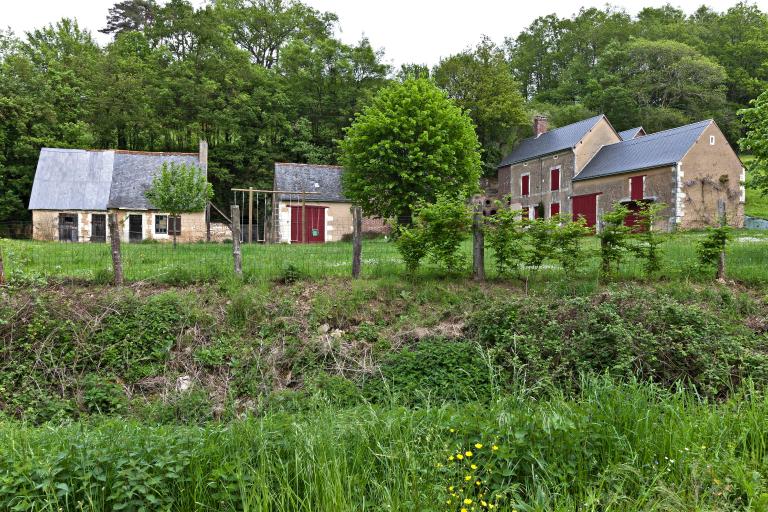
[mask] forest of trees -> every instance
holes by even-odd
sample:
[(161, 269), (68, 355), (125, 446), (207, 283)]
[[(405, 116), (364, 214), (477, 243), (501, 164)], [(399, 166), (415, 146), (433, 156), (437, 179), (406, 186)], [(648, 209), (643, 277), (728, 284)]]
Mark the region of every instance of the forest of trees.
[(669, 6), (630, 13), (617, 8), (583, 9), (571, 17), (546, 16), (535, 20), (527, 29), (499, 44), (484, 38), (464, 52), (446, 58), (433, 68), (416, 63), (394, 70), (384, 63), (384, 56), (366, 38), (351, 46), (337, 38), (338, 17), (291, 0), (213, 0), (197, 10), (186, 0), (122, 0), (111, 8), (102, 31), (114, 37), (103, 47), (73, 20), (66, 19), (22, 35), (0, 31), (0, 220), (28, 219), (27, 204), (40, 147), (111, 148), (154, 151), (195, 151), (200, 136), (209, 141), (209, 174), (219, 205), (227, 204), (231, 186), (270, 186), (274, 161), (337, 163), (340, 140), (353, 117), (386, 82), (409, 76), (429, 77), (473, 117), (481, 144), (486, 173), (492, 174), (498, 160), (517, 138), (529, 135), (529, 118), (534, 112), (548, 114), (553, 126), (565, 124), (598, 113), (606, 113), (618, 130), (640, 125), (652, 132), (712, 116), (735, 143), (742, 129), (736, 112), (765, 90), (768, 82), (768, 16), (752, 4), (740, 3), (722, 13), (703, 7), (691, 15)]

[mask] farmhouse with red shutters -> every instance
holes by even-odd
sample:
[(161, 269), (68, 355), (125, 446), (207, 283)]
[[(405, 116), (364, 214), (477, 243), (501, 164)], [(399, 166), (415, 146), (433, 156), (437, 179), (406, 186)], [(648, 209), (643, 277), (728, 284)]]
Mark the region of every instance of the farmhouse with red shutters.
[(498, 194), (508, 200), (512, 208), (522, 209), (523, 216), (529, 218), (548, 218), (559, 213), (585, 218), (588, 225), (599, 227), (601, 215), (620, 202), (635, 210), (643, 202), (653, 202), (666, 204), (656, 228), (663, 230), (695, 228), (716, 224), (723, 207), (729, 224), (735, 226), (743, 226), (745, 194), (743, 165), (714, 120), (707, 120), (647, 135), (641, 127), (617, 133), (604, 115), (600, 115), (549, 131), (546, 118), (538, 116), (534, 119), (534, 136), (523, 141), (498, 165)]

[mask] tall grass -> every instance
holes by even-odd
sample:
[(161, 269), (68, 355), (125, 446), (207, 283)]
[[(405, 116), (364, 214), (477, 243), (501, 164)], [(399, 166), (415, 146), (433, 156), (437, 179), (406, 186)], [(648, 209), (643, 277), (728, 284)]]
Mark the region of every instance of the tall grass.
[(640, 383), (615, 384), (605, 379), (586, 380), (578, 397), (553, 396), (541, 401), (528, 400), (523, 393), (484, 405), (454, 403), (413, 410), (396, 407), (336, 409), (321, 405), (306, 415), (275, 414), (237, 421), (224, 426), (170, 428), (106, 420), (98, 423), (36, 428), (10, 423), (0, 424), (0, 507), (4, 510), (175, 510), (342, 511), (351, 510), (458, 510), (446, 504), (447, 487), (458, 484), (442, 468), (454, 447), (485, 443), (475, 456), (495, 445), (502, 447), (495, 471), (501, 476), (497, 486), (509, 492), (498, 509), (529, 511), (562, 510), (596, 511), (679, 510), (765, 510), (768, 505), (764, 476), (768, 470), (768, 399), (748, 390), (721, 403), (707, 403), (684, 391), (670, 392)]

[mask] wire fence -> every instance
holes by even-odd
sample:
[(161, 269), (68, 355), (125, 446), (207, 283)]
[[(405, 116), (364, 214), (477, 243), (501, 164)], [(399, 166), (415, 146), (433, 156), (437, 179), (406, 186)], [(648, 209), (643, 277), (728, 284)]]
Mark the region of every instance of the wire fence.
[[(35, 240), (35, 227), (30, 223), (0, 224), (0, 248), (5, 274), (9, 282), (51, 278), (65, 282), (86, 282), (109, 283), (113, 278), (110, 238), (78, 236), (77, 241)], [(198, 236), (196, 242), (188, 241), (186, 229), (197, 230), (194, 225), (182, 223), (180, 240), (175, 249), (167, 232), (164, 238), (130, 241), (130, 230), (122, 232), (121, 254), (125, 280), (129, 282), (144, 281), (175, 283), (213, 281), (234, 276), (232, 236), (218, 236), (219, 242), (205, 242), (205, 236)], [(338, 237), (315, 242), (244, 243), (241, 247), (243, 278), (250, 282), (270, 282), (305, 277), (314, 278), (351, 276), (353, 245), (351, 241), (352, 225), (338, 222), (323, 235), (332, 233)], [(742, 282), (768, 284), (768, 231), (737, 231), (727, 250), (728, 277)], [(372, 278), (392, 276), (406, 277), (405, 266), (389, 231), (378, 224), (371, 224), (363, 232), (361, 278)], [(712, 277), (697, 265), (696, 244), (705, 235), (695, 232), (664, 235), (662, 269), (655, 278), (665, 280), (680, 279), (707, 280)], [(582, 241), (583, 262), (579, 269), (581, 277), (596, 277), (599, 273), (599, 243), (595, 237), (587, 237)], [(520, 272), (507, 278), (534, 279), (571, 278), (553, 261), (546, 261), (539, 269), (521, 268)], [(619, 279), (644, 279), (643, 261), (628, 254), (615, 277)], [(473, 255), (472, 241), (468, 238), (459, 249), (465, 263), (463, 275), (470, 275)], [(490, 279), (498, 278), (493, 251), (486, 247), (484, 258), (486, 273)], [(444, 274), (437, 264), (427, 259), (417, 275), (426, 276)]]

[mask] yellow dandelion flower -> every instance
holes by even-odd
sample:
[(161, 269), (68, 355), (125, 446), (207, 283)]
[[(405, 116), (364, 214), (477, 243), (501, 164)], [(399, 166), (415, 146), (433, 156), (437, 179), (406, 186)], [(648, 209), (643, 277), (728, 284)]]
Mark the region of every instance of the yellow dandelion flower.
[(496, 445), (493, 445), (492, 448), (493, 451), (496, 451), (500, 448)]
[(472, 451), (466, 451), (464, 455), (467, 457), (472, 457), (473, 453)]
[(481, 485), (481, 481), (479, 480), (478, 479), (475, 483), (475, 485), (479, 486)]
[(480, 449), (484, 447), (483, 446), (481, 443), (477, 443), (474, 445), (476, 449)]
[(449, 486), (449, 492), (453, 492), (454, 490), (454, 486)]
[(450, 432), (453, 433), (455, 432), (455, 429), (454, 428), (450, 428)]
[(468, 505), (472, 504), (472, 500), (468, 498), (465, 498), (463, 502), (464, 504)]
[(448, 457), (449, 462), (450, 461), (453, 461), (454, 460), (454, 456), (452, 455)]
[(467, 512), (469, 511), (465, 508), (463, 508), (462, 507), (461, 512)]
[(477, 469), (477, 465), (473, 464), (470, 465), (471, 469), (475, 470)]
[(465, 475), (465, 481), (470, 481), (472, 479), (471, 475), (467, 475), (466, 477)]
[(481, 500), (481, 504), (483, 507), (487, 507), (487, 502), (483, 501), (484, 500)]

